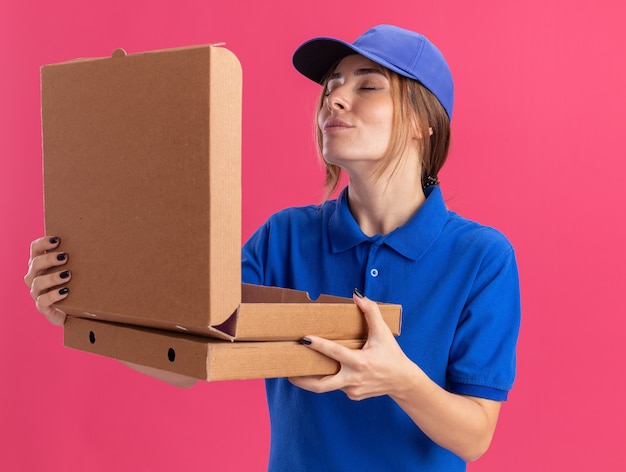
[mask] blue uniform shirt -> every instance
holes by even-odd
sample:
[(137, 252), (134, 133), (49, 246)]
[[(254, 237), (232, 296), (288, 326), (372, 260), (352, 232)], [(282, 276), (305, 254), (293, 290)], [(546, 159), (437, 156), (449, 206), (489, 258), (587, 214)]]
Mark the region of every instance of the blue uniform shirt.
[[(427, 189), (427, 199), (413, 217), (403, 226), (386, 235), (365, 236), (349, 211), (347, 189), (336, 199), (320, 205), (286, 209), (272, 216), (245, 244), (242, 253), (243, 282), (307, 291), (313, 299), (323, 293), (351, 298), (354, 287), (358, 288), (369, 298), (377, 301), (402, 304), (402, 333), (397, 339), (404, 352), (435, 382), (451, 392), (496, 400), (505, 400), (515, 377), (515, 351), (520, 319), (519, 280), (513, 247), (500, 232), (463, 218), (447, 210), (438, 186)], [(284, 379), (267, 379), (266, 387), (271, 423), (270, 471), (465, 471), (465, 463), (457, 456), (433, 443), (388, 396), (352, 401), (341, 391), (317, 394), (297, 388)]]

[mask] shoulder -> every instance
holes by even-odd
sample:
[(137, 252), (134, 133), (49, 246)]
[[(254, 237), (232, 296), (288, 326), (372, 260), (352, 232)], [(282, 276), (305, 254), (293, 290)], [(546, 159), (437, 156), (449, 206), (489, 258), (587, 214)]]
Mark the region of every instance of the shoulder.
[(335, 200), (316, 205), (310, 205), (285, 208), (271, 215), (266, 222), (265, 226), (274, 230), (279, 230), (296, 229), (311, 226), (309, 225), (320, 224), (329, 217), (335, 207)]
[(327, 231), (323, 231), (324, 223), (327, 219), (329, 202), (325, 204), (286, 208), (275, 213), (268, 218), (265, 223), (258, 228), (246, 242), (242, 249), (242, 258), (243, 280), (250, 283), (289, 287), (292, 282), (287, 279), (290, 273), (287, 266), (305, 268), (311, 265), (304, 262), (314, 254), (318, 254), (322, 252), (319, 248), (324, 247)]
[(281, 210), (273, 214), (257, 229), (246, 243), (246, 247), (253, 245), (264, 245), (273, 244), (285, 247), (288, 241), (301, 241), (314, 236), (319, 237), (325, 221), (329, 219), (328, 215), (333, 213), (327, 209), (332, 206), (332, 202), (326, 202), (319, 205), (311, 205), (296, 207), (289, 207)]
[(277, 222), (296, 219), (306, 219), (315, 218), (319, 216), (323, 208), (327, 203), (319, 205), (311, 205), (292, 207), (285, 208), (271, 215), (268, 221)]
[(448, 220), (444, 228), (444, 235), (458, 250), (469, 250), (492, 253), (511, 254), (514, 250), (510, 241), (500, 230), (463, 217), (454, 212), (450, 211)]

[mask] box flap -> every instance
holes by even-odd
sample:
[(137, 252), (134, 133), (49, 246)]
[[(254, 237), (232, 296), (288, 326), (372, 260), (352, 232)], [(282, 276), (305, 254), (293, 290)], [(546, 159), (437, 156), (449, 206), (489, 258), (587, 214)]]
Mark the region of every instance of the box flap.
[(242, 303), (335, 303), (345, 303), (354, 304), (353, 300), (349, 298), (334, 296), (325, 294), (321, 294), (317, 299), (313, 300), (307, 292), (291, 289), (277, 287), (248, 284), (243, 283), (242, 286)]
[[(314, 334), (330, 340), (367, 338), (367, 325), (361, 312), (351, 299), (323, 294), (315, 300), (311, 300), (308, 293), (296, 290), (247, 284), (242, 284), (242, 303), (235, 314), (223, 324), (214, 326), (208, 335), (224, 339), (252, 341), (263, 340), (297, 340), (307, 335)], [(401, 306), (392, 304), (379, 304), (383, 318), (395, 336), (400, 334), (401, 320)]]

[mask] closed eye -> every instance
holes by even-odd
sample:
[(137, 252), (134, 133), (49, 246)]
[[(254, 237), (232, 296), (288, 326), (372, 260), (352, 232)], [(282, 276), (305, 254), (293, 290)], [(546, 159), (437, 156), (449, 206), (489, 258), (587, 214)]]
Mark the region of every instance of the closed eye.
[(324, 94), (326, 97), (330, 95), (335, 89), (338, 85), (336, 82), (338, 81), (336, 80), (331, 80), (327, 82)]

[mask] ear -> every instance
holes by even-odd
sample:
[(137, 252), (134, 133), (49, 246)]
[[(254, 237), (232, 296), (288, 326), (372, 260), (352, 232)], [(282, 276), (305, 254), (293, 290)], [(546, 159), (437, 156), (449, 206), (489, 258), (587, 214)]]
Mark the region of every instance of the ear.
[[(414, 133), (413, 139), (415, 139), (419, 140), (422, 138), (421, 133), (419, 127), (416, 127), (415, 131), (414, 129), (415, 135)], [(433, 128), (429, 126), (428, 128), (429, 136), (431, 136), (435, 133), (434, 132)]]

